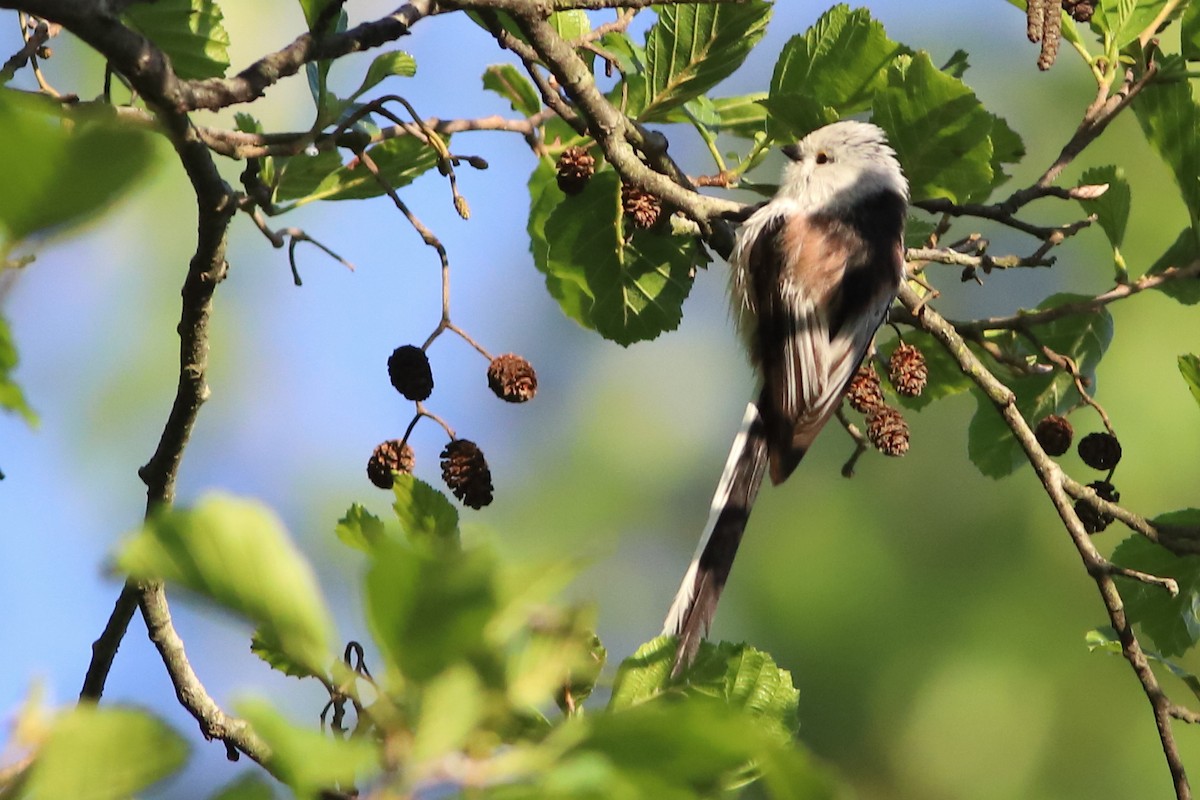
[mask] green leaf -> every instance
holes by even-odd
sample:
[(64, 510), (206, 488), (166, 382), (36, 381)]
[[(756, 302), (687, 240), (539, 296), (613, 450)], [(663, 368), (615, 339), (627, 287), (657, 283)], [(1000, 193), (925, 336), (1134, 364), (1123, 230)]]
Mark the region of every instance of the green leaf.
[[(621, 345), (654, 338), (678, 326), (682, 316), (681, 306), (690, 291), (696, 269), (705, 255), (694, 238), (640, 230), (626, 236), (620, 202), (620, 179), (614, 171), (608, 170), (595, 174), (582, 194), (560, 200), (547, 217), (543, 229), (545, 249), (535, 240), (535, 263), (548, 277), (547, 286), (569, 316)], [(537, 198), (532, 216), (545, 210), (539, 204), (546, 198)]]
[(332, 175), (344, 167), (339, 153), (334, 150), (326, 150), (313, 155), (302, 153), (292, 156), (275, 158), (279, 176), (275, 189), (273, 199), (280, 203), (308, 198), (322, 187), (323, 182), (330, 180)]
[(147, 712), (130, 709), (83, 704), (57, 717), (33, 764), (26, 788), (26, 796), (34, 798), (70, 798), (74, 800), (125, 800), (179, 769), (185, 762), (188, 750), (186, 742), (171, 728)]
[[(392, 188), (397, 189), (407, 185), (438, 163), (438, 156), (434, 149), (413, 136), (401, 136), (386, 140), (368, 149), (368, 153)], [(383, 195), (385, 191), (367, 167), (356, 159), (335, 170), (327, 175), (312, 192), (296, 201), (293, 207), (317, 200), (344, 200), (372, 198)]]
[[(1162, 256), (1154, 262), (1147, 271), (1147, 275), (1157, 275), (1172, 269), (1180, 269), (1190, 266), (1200, 260), (1200, 227), (1195, 228), (1185, 228)], [(1200, 304), (1200, 278), (1193, 278), (1168, 281), (1156, 287), (1158, 291), (1186, 305)]]
[(1010, 177), (1004, 170), (1005, 165), (1018, 163), (1026, 154), (1025, 147), (1022, 139), (1001, 116), (988, 113), (993, 123), (990, 135), (993, 153), (990, 165), (993, 173), (993, 179), (990, 189), (994, 189), (1006, 182)]
[(380, 771), (378, 747), (370, 738), (339, 739), (331, 737), (312, 727), (300, 727), (288, 721), (266, 700), (242, 700), (237, 705), (238, 713), (250, 723), (254, 731), (270, 748), (272, 773), (288, 786), (301, 798), (317, 798), (324, 789), (347, 788)]
[(767, 94), (759, 92), (740, 96), (712, 99), (712, 106), (717, 115), (716, 130), (743, 138), (752, 139), (765, 129), (767, 122), (767, 113), (763, 103), (767, 98)]
[(496, 64), (488, 66), (483, 75), (483, 87), (500, 95), (509, 101), (513, 110), (528, 117), (538, 113), (541, 108), (541, 97), (530, 81), (513, 64)]
[(551, 14), (547, 22), (561, 38), (568, 42), (576, 41), (591, 31), (591, 24), (586, 12), (581, 9), (569, 9)]
[[(1031, 335), (1055, 352), (1073, 359), (1081, 375), (1095, 388), (1095, 370), (1112, 339), (1113, 319), (1105, 309), (1097, 312), (1067, 315), (1048, 323), (1029, 327)], [(978, 408), (968, 430), (968, 455), (983, 474), (995, 478), (1006, 477), (1027, 461), (1025, 454), (991, 401), (978, 394)], [(1015, 394), (1017, 408), (1032, 426), (1050, 413), (1062, 413), (1079, 401), (1073, 379), (1061, 370), (1055, 369), (1047, 374), (1034, 376), (1017, 375), (1005, 381)], [(1003, 332), (989, 339), (1013, 359), (1045, 363), (1044, 357), (1032, 348), (1025, 339), (1011, 332)], [(1084, 296), (1063, 294), (1050, 297), (1040, 305), (1039, 310), (1088, 299)]]
[(250, 772), (245, 772), (227, 784), (215, 794), (211, 796), (210, 800), (274, 800), (274, 795), (270, 784), (258, 774)]
[(131, 5), (122, 13), (123, 19), (166, 53), (177, 76), (186, 80), (223, 77), (230, 64), (228, 49), (230, 42), (229, 36), (223, 25), (223, 15), (215, 0), (156, 0), (152, 3), (140, 3)]
[(307, 28), (311, 31), (320, 17), (322, 13), (334, 0), (298, 0), (300, 6), (304, 14)]
[(123, 542), (116, 559), (118, 568), (140, 580), (163, 580), (188, 589), (244, 617), (258, 626), (258, 635), (265, 646), (284, 654), (291, 663), (302, 666), (312, 675), (323, 675), (331, 659), (332, 623), (311, 568), (291, 542), (277, 517), (258, 503), (212, 493), (190, 510), (169, 509), (152, 515), (140, 532)]
[(886, 68), (900, 54), (910, 51), (889, 39), (880, 23), (872, 19), (867, 9), (850, 10), (845, 4), (839, 4), (826, 12), (802, 35), (795, 36), (785, 45), (776, 63), (766, 104), (771, 113), (766, 130), (774, 141), (796, 140), (815, 128), (844, 116), (860, 112), (869, 107), (876, 92), (886, 87)]
[(1200, 3), (1190, 2), (1184, 10), (1181, 23), (1181, 54), (1186, 60), (1193, 61), (1200, 60)]
[(11, 375), (18, 363), (18, 356), (9, 325), (4, 318), (0, 316), (0, 409), (19, 414), (30, 426), (37, 425), (37, 416), (27, 402), (22, 391)]
[(365, 598), (368, 622), (385, 660), (403, 676), (419, 683), (426, 682), (448, 667), (484, 650), (484, 630), (498, 609), (495, 560), (483, 550), (450, 552), (435, 555), (388, 541), (375, 549), (375, 560), (367, 574)]
[(355, 99), (377, 85), (385, 79), (392, 76), (407, 77), (415, 76), (417, 69), (415, 58), (407, 52), (397, 50), (380, 54), (372, 62), (359, 88), (351, 95), (351, 99)]
[(1200, 358), (1193, 354), (1185, 354), (1178, 357), (1178, 367), (1189, 389), (1197, 403), (1200, 404)]
[(1097, 214), (1097, 221), (1115, 251), (1119, 251), (1122, 246), (1131, 206), (1131, 190), (1122, 168), (1112, 165), (1092, 168), (1085, 171), (1078, 182), (1083, 185), (1095, 185), (1108, 184), (1108, 190), (1096, 199), (1079, 201), (1086, 214)]
[(349, 546), (365, 552), (370, 553), (386, 536), (383, 522), (364, 508), (360, 503), (354, 503), (342, 518), (338, 521), (335, 532), (339, 540)]
[(686, 681), (681, 687), (671, 683), (670, 673), (674, 663), (676, 639), (670, 636), (660, 636), (643, 645), (619, 666), (608, 708), (612, 712), (640, 705), (666, 692), (677, 693), (681, 688), (685, 695), (717, 699), (766, 723), (787, 742), (798, 727), (798, 691), (793, 685), (790, 672), (779, 668), (770, 655), (743, 644), (703, 642), (695, 660), (684, 677)]
[(646, 44), (647, 72), (647, 102), (639, 117), (643, 122), (660, 119), (664, 112), (706, 92), (737, 69), (763, 35), (772, 12), (772, 5), (762, 0), (750, 0), (746, 3), (709, 5), (695, 4), (657, 6), (658, 19), (647, 35)]
[(959, 80), (936, 69), (925, 52), (911, 56), (900, 56), (887, 72), (887, 85), (875, 94), (873, 120), (886, 131), (904, 169), (914, 200), (942, 197), (959, 204), (986, 195), (993, 185), (995, 174), (991, 165), (994, 153), (991, 137), (995, 117), (985, 110), (973, 92)]
[(135, 4), (127, 7), (121, 15), (130, 25), (167, 54), (176, 75), (185, 80), (223, 77), (229, 67), (229, 34), (221, 23), (225, 16), (214, 0), (156, 0), (147, 4)]
[(1099, 0), (1092, 18), (1092, 25), (1103, 34), (1118, 51), (1134, 41), (1157, 17), (1168, 0)]
[(419, 775), (423, 765), (461, 748), (482, 720), (485, 712), (486, 697), (479, 679), (474, 670), (464, 665), (451, 667), (429, 682), (422, 693), (420, 717), (413, 732), (411, 759)]
[[(1123, 650), (1116, 630), (1110, 626), (1105, 626), (1088, 632), (1085, 636), (1085, 642), (1090, 652), (1104, 652), (1115, 655), (1121, 655)], [(1183, 682), (1196, 697), (1200, 700), (1200, 678), (1177, 664), (1165, 658), (1160, 654), (1143, 646), (1142, 650), (1148, 660), (1162, 664), (1166, 669)]]
[(1165, 657), (1181, 656), (1200, 639), (1200, 556), (1178, 556), (1136, 533), (1117, 546), (1111, 560), (1120, 566), (1157, 576), (1174, 578), (1179, 585), (1179, 594), (1174, 598), (1163, 588), (1120, 577), (1116, 578), (1130, 620), (1138, 624)]
[(1136, 96), (1133, 103), (1134, 112), (1148, 141), (1169, 166), (1181, 191), (1193, 225), (1200, 221), (1200, 109), (1194, 99), (1189, 80), (1167, 83), (1152, 83)]
[(396, 499), (393, 508), (408, 539), (415, 545), (438, 549), (455, 549), (459, 548), (458, 511), (444, 494), (429, 484), (409, 474), (397, 474), (395, 478), (393, 489)]
[(78, 224), (114, 206), (116, 201), (154, 162), (154, 147), (149, 133), (119, 121), (112, 112), (94, 107), (65, 112), (45, 99), (0, 87), (0, 170), (5, 188), (0, 194), (0, 240), (0, 250), (33, 234), (47, 234), (70, 225)]

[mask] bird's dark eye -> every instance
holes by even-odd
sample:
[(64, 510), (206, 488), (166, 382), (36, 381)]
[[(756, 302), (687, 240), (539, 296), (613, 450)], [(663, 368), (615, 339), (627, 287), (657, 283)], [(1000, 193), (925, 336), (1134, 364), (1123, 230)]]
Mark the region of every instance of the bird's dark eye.
[(834, 161), (831, 155), (825, 151), (818, 151), (815, 157), (816, 164), (825, 164)]

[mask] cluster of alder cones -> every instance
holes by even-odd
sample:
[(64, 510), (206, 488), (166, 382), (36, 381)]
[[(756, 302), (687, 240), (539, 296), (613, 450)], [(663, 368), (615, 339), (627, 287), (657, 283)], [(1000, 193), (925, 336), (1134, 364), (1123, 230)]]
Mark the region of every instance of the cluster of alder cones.
[[(907, 454), (910, 442), (909, 429), (901, 411), (886, 402), (879, 377), (872, 362), (868, 361), (859, 368), (849, 385), (846, 398), (851, 408), (865, 415), (867, 438), (876, 449), (888, 456), (898, 457)], [(905, 397), (917, 397), (923, 392), (928, 380), (928, 368), (920, 349), (901, 341), (891, 354), (888, 364), (888, 378), (898, 394)]]
[[(1106, 478), (1087, 484), (1101, 499), (1114, 503), (1119, 502), (1120, 494), (1112, 483), (1112, 476), (1122, 456), (1122, 448), (1116, 436), (1108, 431), (1089, 433), (1078, 442), (1077, 451), (1080, 458), (1088, 467), (1109, 473)], [(1047, 454), (1054, 457), (1060, 456), (1069, 451), (1073, 440), (1074, 432), (1072, 425), (1063, 415), (1051, 414), (1041, 420), (1035, 428), (1035, 435), (1040, 445)], [(1100, 511), (1081, 499), (1075, 503), (1074, 509), (1089, 534), (1100, 533), (1112, 523), (1113, 517)]]
[[(556, 179), (558, 187), (567, 195), (577, 195), (583, 192), (596, 170), (596, 159), (587, 148), (580, 146), (571, 146), (564, 149), (560, 155), (556, 164)], [(628, 220), (639, 229), (648, 229), (656, 225), (662, 217), (662, 204), (660, 199), (654, 195), (632, 185), (623, 183), (621, 189), (621, 200), (623, 212)]]
[[(452, 438), (440, 454), (443, 481), (454, 495), (466, 506), (479, 510), (493, 501), (493, 488), (490, 470), (483, 453), (473, 441), (461, 438)], [(408, 400), (421, 403), (431, 395), (434, 385), (431, 365), (424, 349), (411, 345), (405, 345), (396, 349), (388, 360), (388, 374), (394, 388)], [(509, 353), (491, 359), (487, 371), (488, 386), (498, 397), (513, 404), (531, 400), (538, 390), (536, 374), (531, 364), (521, 356)], [(373, 484), (383, 489), (392, 489), (395, 473), (412, 474), (415, 462), (415, 454), (412, 447), (403, 439), (392, 439), (383, 442), (374, 449), (367, 466), (367, 475)]]

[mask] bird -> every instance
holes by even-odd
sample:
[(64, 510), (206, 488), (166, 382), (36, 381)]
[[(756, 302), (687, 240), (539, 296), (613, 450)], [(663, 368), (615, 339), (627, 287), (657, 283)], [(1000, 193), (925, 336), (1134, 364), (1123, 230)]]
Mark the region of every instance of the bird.
[(787, 159), (776, 194), (750, 214), (738, 230), (730, 261), (730, 299), (735, 321), (758, 381), (717, 486), (702, 537), (665, 621), (663, 633), (678, 636), (672, 676), (678, 677), (695, 658), (701, 639), (707, 635), (764, 476), (777, 486), (792, 474), (820, 431), (833, 415), (886, 316), (905, 275), (904, 232), (909, 196), (908, 182), (883, 129), (871, 123), (845, 119), (819, 128), (780, 150)]

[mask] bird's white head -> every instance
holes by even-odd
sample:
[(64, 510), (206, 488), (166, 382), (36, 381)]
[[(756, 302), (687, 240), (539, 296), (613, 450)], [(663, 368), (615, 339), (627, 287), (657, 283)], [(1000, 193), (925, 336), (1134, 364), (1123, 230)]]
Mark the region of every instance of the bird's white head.
[(863, 198), (882, 191), (893, 192), (908, 200), (908, 185), (894, 151), (888, 144), (884, 131), (875, 124), (846, 120), (830, 124), (813, 131), (797, 143), (783, 148), (783, 153), (793, 162), (786, 167), (777, 197), (786, 198), (798, 204), (802, 212), (836, 211), (853, 205)]

